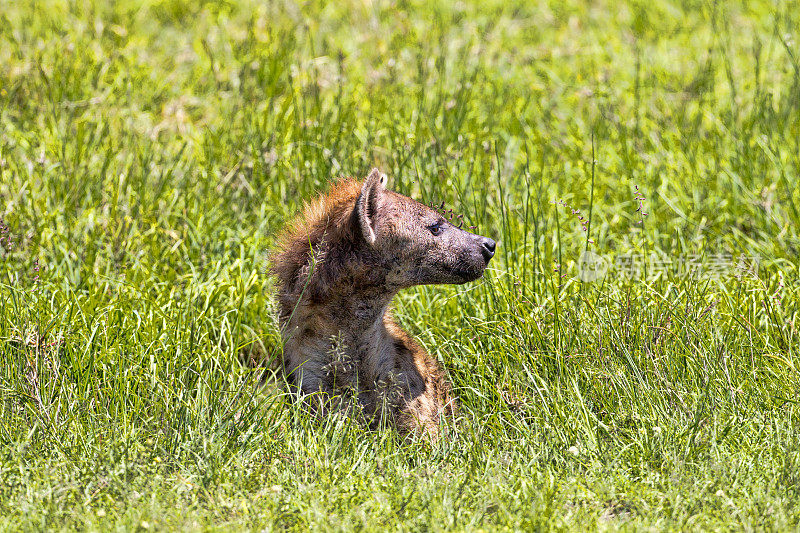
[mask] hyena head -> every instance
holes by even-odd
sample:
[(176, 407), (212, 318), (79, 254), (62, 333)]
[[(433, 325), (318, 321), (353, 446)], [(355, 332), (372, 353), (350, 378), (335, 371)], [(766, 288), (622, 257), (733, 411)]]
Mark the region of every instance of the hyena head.
[(366, 243), (382, 260), (388, 271), (387, 282), (399, 288), (425, 284), (460, 284), (479, 279), (494, 254), (496, 244), (494, 240), (467, 232), (449, 223), (439, 212), (409, 198), (385, 188), (386, 176), (374, 168), (363, 184), (353, 215)]

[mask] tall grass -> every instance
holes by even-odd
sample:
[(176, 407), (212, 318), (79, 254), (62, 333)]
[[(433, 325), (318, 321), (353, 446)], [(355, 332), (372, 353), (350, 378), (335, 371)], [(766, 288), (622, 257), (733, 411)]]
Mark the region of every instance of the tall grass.
[[(0, 528), (10, 530), (71, 529), (517, 529), (794, 529), (800, 522), (800, 373), (798, 369), (798, 236), (800, 197), (800, 69), (796, 10), (791, 2), (464, 3), (312, 2), (0, 2), (0, 494)], [(389, 431), (369, 432), (343, 417), (316, 422), (272, 386), (257, 388), (265, 357), (281, 352), (266, 258), (276, 231), (337, 175), (363, 176), (374, 165), (389, 173), (391, 187), (427, 203), (444, 203), (500, 246), (483, 281), (460, 287), (421, 287), (399, 295), (394, 315), (447, 367), (463, 406), (454, 436), (434, 445), (405, 443)], [(577, 261), (587, 249), (602, 260), (606, 275), (582, 282)]]

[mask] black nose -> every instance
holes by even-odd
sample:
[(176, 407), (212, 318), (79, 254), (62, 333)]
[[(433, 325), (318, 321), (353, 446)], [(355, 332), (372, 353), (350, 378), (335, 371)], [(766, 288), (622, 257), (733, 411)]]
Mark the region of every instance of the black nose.
[(484, 258), (488, 262), (494, 256), (496, 245), (495, 241), (484, 236), (481, 240), (481, 246), (482, 244), (481, 252)]

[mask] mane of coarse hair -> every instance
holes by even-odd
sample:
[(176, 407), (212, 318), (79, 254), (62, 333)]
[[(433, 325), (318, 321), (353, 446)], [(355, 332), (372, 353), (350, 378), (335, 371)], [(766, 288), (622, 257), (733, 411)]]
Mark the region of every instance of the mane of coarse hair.
[(342, 242), (354, 242), (358, 237), (354, 230), (353, 215), (355, 204), (361, 190), (361, 183), (353, 178), (345, 178), (333, 183), (327, 193), (305, 203), (303, 211), (298, 215), (287, 222), (283, 231), (278, 237), (276, 246), (270, 259), (270, 270), (276, 279), (280, 294), (299, 292), (306, 283), (312, 268), (312, 261), (316, 266), (324, 262), (323, 243)]

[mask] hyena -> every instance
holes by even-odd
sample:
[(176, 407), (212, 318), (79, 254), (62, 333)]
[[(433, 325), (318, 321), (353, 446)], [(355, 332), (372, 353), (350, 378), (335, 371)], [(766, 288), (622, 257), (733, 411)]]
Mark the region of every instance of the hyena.
[(271, 268), (276, 280), (280, 323), (284, 346), (282, 373), (292, 390), (311, 395), (306, 397), (317, 412), (340, 408), (357, 409), (373, 427), (383, 422), (394, 425), (403, 434), (424, 434), (435, 440), (438, 436), (441, 417), (454, 415), (455, 407), (450, 387), (440, 363), (392, 320), (389, 309), (394, 295), (403, 288), (426, 284), (460, 284), (480, 279), (495, 250), (495, 240), (465, 231), (449, 223), (439, 212), (398, 193), (385, 189), (386, 176), (374, 168), (362, 183), (350, 178), (335, 184), (330, 191), (306, 206), (304, 213), (288, 224), (273, 256)]

